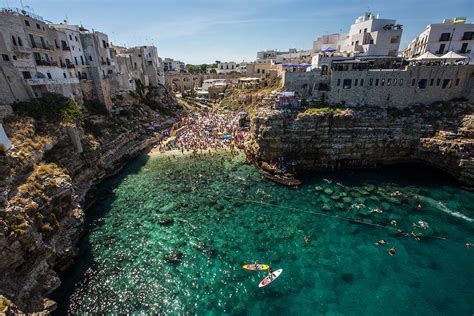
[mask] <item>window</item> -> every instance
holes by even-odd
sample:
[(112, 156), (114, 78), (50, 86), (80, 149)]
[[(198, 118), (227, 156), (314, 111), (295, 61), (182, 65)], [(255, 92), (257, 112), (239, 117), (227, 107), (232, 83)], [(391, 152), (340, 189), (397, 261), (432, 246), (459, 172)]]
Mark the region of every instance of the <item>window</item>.
[(462, 40), (473, 40), (474, 38), (474, 32), (465, 32), (463, 35)]
[(427, 85), (427, 79), (420, 79), (418, 82), (418, 88), (421, 89), (426, 89)]
[(439, 54), (443, 54), (445, 49), (446, 44), (440, 44), (440, 45), (439, 49), (437, 53)]
[(381, 86), (384, 86), (385, 84), (385, 79), (382, 79), (381, 82)]
[(337, 79), (337, 86), (340, 86), (341, 82), (341, 80), (339, 79)]
[(69, 34), (69, 38), (72, 42), (72, 36), (73, 35)]
[(449, 41), (451, 34), (449, 33), (442, 33), (439, 41)]
[(41, 31), (41, 27), (37, 22), (36, 25), (37, 29), (40, 29)]
[(400, 79), (399, 82), (399, 86), (403, 86), (403, 79)]
[(58, 50), (59, 48), (59, 46), (56, 38), (55, 40), (54, 38), (55, 46)]
[(365, 28), (364, 31), (364, 33), (367, 33), (367, 28)]
[(459, 85), (460, 81), (459, 77), (458, 79), (457, 77), (455, 84), (457, 87)]
[(439, 77), (437, 80), (437, 84), (435, 85), (439, 86), (441, 82), (441, 80)]
[(350, 89), (351, 87), (352, 80), (350, 79), (344, 79), (343, 82), (343, 89)]
[(452, 80), (450, 79), (444, 79), (442, 85), (442, 89), (451, 88), (451, 86)]
[(76, 35), (75, 37), (75, 41), (78, 42), (78, 39)]
[(355, 79), (354, 82), (354, 86), (357, 86), (358, 84), (358, 79)]
[(26, 26), (30, 26), (30, 22), (28, 20), (24, 20)]
[[(257, 69), (257, 73), (259, 74), (260, 73), (260, 69)], [(221, 67), (221, 69), (222, 69), (222, 68)], [(339, 79), (338, 78), (338, 80), (339, 80)]]
[(12, 42), (14, 46), (17, 46), (17, 42), (14, 36), (12, 36)]
[(430, 86), (433, 86), (434, 84), (434, 79), (431, 79), (430, 82)]
[(23, 45), (22, 41), (20, 37), (18, 37), (18, 44), (19, 46), (23, 46)]
[(2, 54), (2, 57), (3, 61), (9, 61), (10, 60), (8, 55), (4, 54)]
[(373, 84), (373, 80), (371, 77), (369, 80), (369, 86), (372, 86)]
[(370, 39), (369, 42), (369, 44), (374, 44), (374, 40), (372, 39)]
[(265, 72), (265, 69), (262, 69), (262, 74), (266, 73)]
[(364, 79), (361, 79), (360, 82), (360, 86), (363, 86), (364, 84)]
[(48, 79), (52, 79), (51, 73), (48, 72), (47, 75)]
[(359, 32), (360, 34), (362, 31), (362, 29), (360, 29)]
[(468, 43), (463, 43), (461, 48), (460, 53), (467, 53)]
[(17, 58), (14, 54), (12, 57), (13, 60), (17, 60)]
[(394, 36), (393, 38), (392, 36), (390, 43), (394, 44), (395, 43), (399, 43), (400, 41), (400, 37), (398, 36)]
[(375, 86), (378, 86), (379, 85), (379, 81), (378, 77), (375, 81)]
[(89, 61), (93, 61), (91, 54), (89, 57)]
[(65, 72), (63, 74), (64, 79), (65, 78), (67, 78), (67, 76)]
[(78, 65), (78, 61), (76, 56), (75, 58), (74, 56), (75, 64)]
[(391, 84), (391, 79), (388, 79), (387, 82), (387, 86), (390, 86)]
[(37, 47), (33, 36), (32, 34), (29, 34), (29, 36), (31, 43), (32, 47), (35, 48)]
[(393, 86), (396, 86), (397, 82), (397, 80), (395, 77), (393, 80)]
[(414, 77), (412, 80), (412, 84), (410, 85), (415, 86), (416, 82), (416, 80)]
[(22, 74), (24, 79), (31, 79), (32, 77), (31, 78), (31, 73), (28, 71), (23, 71)]
[[(103, 48), (106, 48), (107, 46), (106, 41), (104, 40), (102, 40)], [(141, 56), (142, 55), (138, 56), (141, 57)]]
[(82, 55), (80, 56), (81, 62), (81, 64), (84, 65), (84, 60)]

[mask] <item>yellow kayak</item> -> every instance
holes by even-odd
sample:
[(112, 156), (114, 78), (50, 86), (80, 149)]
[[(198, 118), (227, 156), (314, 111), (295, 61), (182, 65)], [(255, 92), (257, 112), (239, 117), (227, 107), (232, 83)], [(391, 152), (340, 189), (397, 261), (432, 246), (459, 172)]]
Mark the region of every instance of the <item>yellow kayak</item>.
[(258, 265), (258, 267), (255, 267), (255, 264), (248, 264), (243, 266), (243, 268), (247, 270), (255, 271), (259, 270), (257, 271), (267, 270), (269, 267), (269, 265), (261, 264)]

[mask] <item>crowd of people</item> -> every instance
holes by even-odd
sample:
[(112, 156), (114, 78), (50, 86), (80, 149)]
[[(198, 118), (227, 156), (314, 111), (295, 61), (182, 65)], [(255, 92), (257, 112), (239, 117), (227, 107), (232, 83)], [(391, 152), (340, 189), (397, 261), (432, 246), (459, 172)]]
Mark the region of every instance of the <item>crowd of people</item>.
[(238, 148), (243, 149), (247, 129), (241, 127), (240, 117), (234, 113), (226, 113), (210, 110), (206, 112), (193, 112), (186, 116), (182, 117), (180, 122), (174, 126), (174, 131), (169, 135), (164, 135), (165, 137), (159, 146), (160, 151), (178, 150), (184, 153), (188, 151), (195, 152), (206, 150), (230, 149), (234, 153)]

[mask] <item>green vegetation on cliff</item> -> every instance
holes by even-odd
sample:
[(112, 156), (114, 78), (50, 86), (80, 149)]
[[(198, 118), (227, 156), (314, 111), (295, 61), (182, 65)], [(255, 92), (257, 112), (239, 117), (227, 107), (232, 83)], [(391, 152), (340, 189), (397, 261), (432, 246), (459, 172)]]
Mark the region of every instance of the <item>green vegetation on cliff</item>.
[(48, 93), (41, 97), (30, 101), (26, 101), (15, 103), (13, 106), (13, 111), (20, 116), (28, 116), (38, 120), (45, 120), (49, 122), (56, 122), (75, 123), (81, 121), (84, 116), (81, 110), (75, 101), (58, 94)]

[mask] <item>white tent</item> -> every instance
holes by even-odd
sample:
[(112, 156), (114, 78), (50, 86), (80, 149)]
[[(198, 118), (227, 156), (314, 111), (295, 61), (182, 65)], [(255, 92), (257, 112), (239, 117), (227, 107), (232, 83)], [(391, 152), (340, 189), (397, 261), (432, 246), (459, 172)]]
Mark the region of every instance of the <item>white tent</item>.
[(423, 54), (414, 59), (414, 60), (418, 61), (429, 60), (438, 60), (439, 58), (439, 57), (435, 55), (428, 51)]
[(443, 59), (459, 60), (468, 58), (468, 57), (458, 54), (452, 51), (451, 51), (438, 58)]
[(3, 150), (9, 150), (12, 146), (12, 145), (5, 132), (2, 124), (0, 122), (0, 144), (3, 145)]

